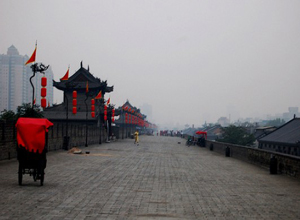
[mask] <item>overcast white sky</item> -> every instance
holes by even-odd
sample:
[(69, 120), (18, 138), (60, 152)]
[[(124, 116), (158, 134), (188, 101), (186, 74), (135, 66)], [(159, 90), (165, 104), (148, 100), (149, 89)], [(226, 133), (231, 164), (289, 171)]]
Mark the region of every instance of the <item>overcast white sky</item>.
[[(115, 91), (110, 94), (111, 101), (119, 107), (128, 99), (134, 105), (139, 107), (146, 103), (152, 105), (153, 115), (153, 122), (160, 124), (172, 123), (201, 125), (204, 121), (215, 122), (221, 116), (237, 117), (236, 111), (240, 117), (252, 117), (258, 115), (282, 113), (290, 106), (298, 107), (300, 100), (300, 1), (256, 0), (247, 1), (235, 0), (200, 0), (147, 0), (108, 0), (104, 1), (98, 0), (72, 1), (62, 0), (40, 1), (26, 0), (0, 0), (0, 54), (6, 54), (7, 48), (13, 44), (21, 55), (33, 53), (36, 39), (38, 41), (37, 62), (51, 65), (56, 82), (64, 75), (69, 65), (72, 74), (79, 70), (81, 60), (85, 68), (89, 65), (91, 73), (103, 80), (108, 80), (108, 85), (114, 85)], [(61, 102), (63, 94), (56, 92), (54, 101)]]

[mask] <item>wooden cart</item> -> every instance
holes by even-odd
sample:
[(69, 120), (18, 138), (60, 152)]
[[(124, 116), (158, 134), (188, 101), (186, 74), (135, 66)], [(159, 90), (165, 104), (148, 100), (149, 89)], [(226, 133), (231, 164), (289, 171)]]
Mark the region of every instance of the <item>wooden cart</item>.
[(51, 122), (46, 119), (40, 118), (19, 118), (16, 124), (17, 130), (17, 139), (18, 143), (17, 150), (17, 158), (19, 162), (18, 179), (19, 185), (22, 185), (23, 175), (28, 174), (33, 177), (34, 181), (40, 180), (40, 185), (42, 186), (44, 182), (44, 171), (46, 167), (47, 161), (46, 157), (47, 149), (47, 136), (48, 128), (53, 125)]

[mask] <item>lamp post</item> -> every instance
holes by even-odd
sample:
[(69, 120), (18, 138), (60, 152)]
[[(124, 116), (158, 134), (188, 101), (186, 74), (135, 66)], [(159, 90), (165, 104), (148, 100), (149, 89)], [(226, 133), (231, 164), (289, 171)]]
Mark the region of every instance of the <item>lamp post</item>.
[(64, 93), (64, 98), (66, 102), (66, 136), (64, 138), (63, 146), (64, 150), (68, 150), (69, 141), (68, 130), (68, 99), (66, 93)]
[(101, 130), (102, 132), (101, 127), (102, 127), (101, 118), (100, 111), (99, 114), (98, 120), (99, 124), (99, 128), (100, 132), (99, 139), (99, 144), (102, 144), (102, 140), (101, 133), (102, 133)]
[(73, 84), (67, 83), (65, 84), (67, 89), (66, 90), (64, 93), (64, 101), (66, 101), (66, 136), (64, 137), (63, 144), (63, 148), (64, 150), (68, 150), (69, 146), (69, 142), (70, 138), (68, 135), (68, 123), (69, 119), (68, 110), (69, 109), (68, 106), (68, 99), (67, 94), (66, 94), (69, 89), (73, 89), (77, 84)]
[(86, 140), (85, 147), (88, 147), (88, 142), (87, 144), (88, 136), (88, 107), (86, 102), (88, 98), (87, 92), (86, 94), (86, 98), (84, 102), (85, 102), (86, 108)]
[(121, 118), (122, 132), (122, 139), (124, 139), (124, 130), (125, 122), (124, 111), (122, 107), (121, 112)]
[(43, 75), (48, 68), (49, 66), (50, 65), (46, 66), (44, 64), (40, 63), (41, 64), (35, 63), (32, 66), (31, 64), (31, 68), (33, 72), (33, 74), (30, 78), (29, 80), (32, 87), (33, 92), (32, 95), (32, 109), (34, 105), (34, 93), (35, 91), (34, 86), (32, 82), (32, 78), (36, 76), (34, 75), (38, 72), (43, 73)]

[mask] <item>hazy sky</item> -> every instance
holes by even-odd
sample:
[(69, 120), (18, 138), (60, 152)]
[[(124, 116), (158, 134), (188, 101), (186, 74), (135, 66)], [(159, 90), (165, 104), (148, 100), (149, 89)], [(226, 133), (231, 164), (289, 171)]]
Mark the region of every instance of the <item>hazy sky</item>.
[[(134, 0), (105, 1), (97, 0), (74, 1), (58, 0), (45, 1), (17, 0), (0, 0), (0, 53), (5, 54), (9, 46), (14, 45), (22, 55), (26, 54), (30, 56), (34, 49), (35, 41), (38, 40), (37, 61), (52, 66), (56, 82), (64, 75), (69, 65), (72, 74), (79, 70), (81, 60), (85, 68), (89, 65), (91, 73), (102, 80), (108, 80), (108, 85), (114, 85), (115, 91), (110, 94), (111, 101), (118, 106), (122, 105), (127, 99), (138, 108), (145, 103), (152, 105), (153, 121), (158, 124), (173, 123), (201, 125), (204, 121), (215, 122), (221, 116), (235, 116), (234, 112), (239, 112), (240, 117), (245, 117), (286, 112), (289, 106), (300, 106), (300, 1), (256, 0), (247, 1), (235, 0), (206, 0), (159, 0)], [(62, 102), (62, 94), (56, 91), (54, 101)]]

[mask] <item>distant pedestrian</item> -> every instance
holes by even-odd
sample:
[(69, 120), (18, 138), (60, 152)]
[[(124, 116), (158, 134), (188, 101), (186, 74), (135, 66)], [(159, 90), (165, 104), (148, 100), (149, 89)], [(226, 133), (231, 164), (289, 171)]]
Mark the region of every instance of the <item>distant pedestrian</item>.
[(186, 144), (189, 148), (191, 144), (192, 146), (193, 142), (192, 138), (193, 137), (189, 136), (187, 142), (186, 140)]
[(137, 144), (138, 147), (139, 143), (139, 134), (137, 129), (136, 132), (134, 134), (134, 140), (135, 138), (134, 144)]

